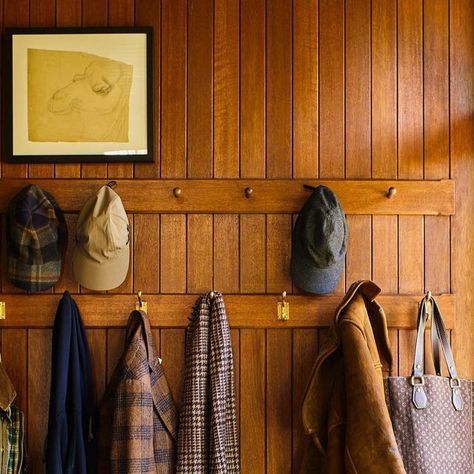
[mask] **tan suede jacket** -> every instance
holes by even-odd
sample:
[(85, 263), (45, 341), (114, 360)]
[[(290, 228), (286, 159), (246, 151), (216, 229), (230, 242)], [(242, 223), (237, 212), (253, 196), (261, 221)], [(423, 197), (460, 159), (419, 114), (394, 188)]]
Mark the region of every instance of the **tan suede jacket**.
[(385, 313), (374, 299), (381, 291), (373, 282), (365, 280), (354, 283), (345, 296), (336, 313), (334, 324), (325, 343), (320, 350), (305, 396), (302, 409), (303, 424), (311, 439), (301, 467), (301, 473), (311, 473), (406, 474), (397, 446), (384, 396), (383, 369), (391, 366), (391, 357)]

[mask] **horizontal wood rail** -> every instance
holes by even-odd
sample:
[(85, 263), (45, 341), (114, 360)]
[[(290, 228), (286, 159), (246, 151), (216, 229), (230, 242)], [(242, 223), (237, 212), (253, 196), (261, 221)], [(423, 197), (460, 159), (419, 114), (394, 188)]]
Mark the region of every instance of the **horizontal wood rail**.
[[(231, 327), (241, 328), (278, 328), (323, 327), (329, 326), (332, 322), (336, 308), (342, 299), (342, 295), (317, 297), (302, 295), (288, 295), (287, 300), (290, 304), (290, 320), (285, 322), (277, 321), (277, 303), (280, 299), (280, 295), (228, 295), (224, 297)], [(0, 321), (0, 328), (18, 327), (23, 328), (50, 327), (53, 325), (55, 311), (62, 295), (55, 294), (27, 295), (23, 294), (0, 294), (0, 300), (6, 302), (6, 319)], [(80, 309), (86, 327), (122, 327), (126, 325), (129, 313), (135, 307), (136, 295), (79, 294), (73, 296)], [(192, 306), (197, 299), (197, 295), (143, 295), (142, 299), (148, 303), (148, 312), (152, 325), (156, 327), (186, 327)], [(386, 312), (389, 326), (406, 329), (415, 329), (418, 304), (423, 295), (383, 295), (376, 299)], [(447, 328), (453, 328), (455, 305), (455, 296), (451, 294), (437, 296)]]
[[(338, 196), (347, 214), (421, 215), (454, 215), (454, 180), (429, 181), (425, 180), (324, 180), (320, 181), (279, 179), (273, 180), (216, 179), (212, 180), (136, 180), (118, 180), (116, 190), (120, 195), (128, 212), (161, 213), (297, 213), (311, 192), (303, 188), (303, 184), (319, 185), (323, 184), (333, 189)], [(0, 212), (5, 212), (9, 201), (20, 189), (29, 183), (34, 183), (51, 193), (57, 200), (63, 211), (79, 211), (89, 196), (108, 180), (76, 180), (54, 179), (46, 180), (2, 179), (0, 183)]]

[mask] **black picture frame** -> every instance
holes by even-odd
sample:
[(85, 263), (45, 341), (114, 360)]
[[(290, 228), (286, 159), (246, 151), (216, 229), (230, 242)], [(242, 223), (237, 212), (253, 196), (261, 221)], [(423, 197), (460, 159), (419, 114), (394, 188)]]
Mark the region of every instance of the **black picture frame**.
[[(69, 27), (67, 28), (6, 28), (4, 35), (2, 76), (3, 90), (3, 145), (4, 161), (11, 163), (65, 163), (100, 162), (104, 163), (125, 162), (154, 162), (153, 142), (153, 27)], [(95, 153), (91, 152), (86, 153), (68, 152), (60, 154), (36, 153), (17, 154), (14, 149), (14, 137), (17, 132), (14, 125), (14, 92), (13, 84), (19, 79), (14, 77), (13, 64), (13, 41), (16, 36), (26, 35), (32, 39), (36, 35), (70, 35), (145, 35), (146, 55), (142, 62), (146, 67), (146, 74), (143, 82), (146, 86), (146, 101), (143, 112), (147, 116), (140, 118), (146, 126), (146, 149), (133, 150), (133, 148), (116, 151), (102, 152)], [(129, 113), (127, 137), (131, 126), (130, 114), (127, 101), (127, 109)], [(52, 146), (66, 143), (61, 141), (47, 142)], [(84, 140), (83, 144), (92, 148), (94, 145)], [(99, 143), (110, 144), (107, 140)], [(78, 147), (82, 143), (76, 141)], [(136, 107), (137, 112), (142, 107)], [(30, 147), (32, 142), (27, 140)], [(61, 46), (57, 45), (59, 51)], [(44, 149), (46, 145), (41, 144)]]

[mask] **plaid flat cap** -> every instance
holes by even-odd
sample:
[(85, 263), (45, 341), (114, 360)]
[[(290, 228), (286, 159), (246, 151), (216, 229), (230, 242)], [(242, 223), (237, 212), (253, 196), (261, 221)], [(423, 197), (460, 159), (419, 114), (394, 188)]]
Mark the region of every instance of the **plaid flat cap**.
[(7, 240), (8, 244), (8, 276), (11, 282), (17, 287), (30, 292), (37, 292), (47, 290), (57, 283), (61, 274), (63, 256), (67, 241), (67, 230), (65, 220), (62, 212), (51, 195), (35, 185), (29, 185), (21, 190), (10, 202), (8, 210)]

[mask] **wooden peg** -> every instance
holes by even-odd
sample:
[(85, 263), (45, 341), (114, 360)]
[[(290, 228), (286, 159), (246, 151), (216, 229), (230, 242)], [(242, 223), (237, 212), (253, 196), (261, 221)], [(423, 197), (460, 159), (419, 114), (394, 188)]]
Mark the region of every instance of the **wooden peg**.
[(245, 192), (245, 197), (248, 199), (252, 196), (253, 192), (253, 188), (251, 187), (247, 187), (246, 189), (245, 187), (244, 194)]
[(177, 198), (181, 196), (182, 192), (181, 188), (179, 187), (175, 187), (173, 190), (173, 195)]
[(391, 199), (396, 195), (397, 191), (396, 187), (389, 187), (389, 188), (385, 194), (388, 199)]

